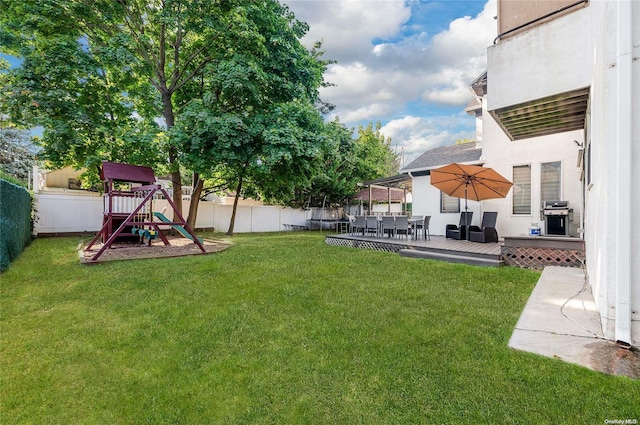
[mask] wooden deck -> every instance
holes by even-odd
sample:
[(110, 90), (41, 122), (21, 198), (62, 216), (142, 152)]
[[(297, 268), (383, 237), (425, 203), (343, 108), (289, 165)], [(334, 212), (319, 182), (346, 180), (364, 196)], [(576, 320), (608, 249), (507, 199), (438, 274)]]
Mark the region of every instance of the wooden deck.
[(405, 238), (364, 236), (351, 234), (333, 234), (327, 236), (325, 240), (327, 244), (332, 245), (399, 253), (400, 255), (409, 257), (437, 259), (445, 261), (496, 267), (502, 265), (501, 243), (480, 243), (447, 239), (443, 236), (431, 236), (431, 240)]

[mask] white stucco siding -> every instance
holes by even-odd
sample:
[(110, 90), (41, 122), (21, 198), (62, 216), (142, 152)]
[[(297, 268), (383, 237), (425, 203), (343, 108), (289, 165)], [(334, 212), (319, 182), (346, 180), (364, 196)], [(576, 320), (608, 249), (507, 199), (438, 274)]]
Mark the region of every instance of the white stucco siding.
[(632, 108), (631, 112), (632, 122), (632, 155), (631, 166), (632, 174), (629, 186), (631, 195), (631, 206), (630, 229), (631, 235), (637, 235), (631, 237), (631, 262), (630, 266), (631, 298), (631, 335), (636, 344), (640, 345), (640, 219), (639, 214), (640, 208), (640, 119), (636, 118), (640, 116), (640, 2), (635, 1), (632, 5), (632, 25), (633, 49), (632, 54), (633, 58), (631, 74), (632, 94)]
[(483, 150), (484, 165), (492, 168), (511, 181), (513, 177), (513, 166), (529, 165), (531, 169), (531, 214), (527, 215), (513, 214), (512, 210), (514, 187), (505, 198), (483, 201), (483, 211), (498, 211), (497, 229), (500, 236), (519, 236), (527, 234), (532, 223), (537, 223), (544, 232), (544, 221), (541, 215), (541, 187), (540, 182), (541, 164), (560, 160), (562, 173), (561, 182), (561, 200), (569, 201), (569, 206), (573, 211), (573, 221), (569, 223), (570, 236), (580, 236), (582, 205), (582, 185), (580, 181), (580, 170), (577, 165), (579, 149), (574, 140), (582, 144), (585, 133), (581, 130), (516, 141), (511, 141), (502, 130), (490, 114), (485, 113), (483, 127), (484, 131)]
[[(591, 179), (585, 194), (586, 202), (585, 220), (588, 231), (585, 235), (588, 274), (594, 297), (601, 316), (606, 338), (615, 340), (621, 338), (616, 329), (616, 315), (630, 304), (631, 324), (631, 343), (640, 344), (640, 236), (640, 221), (637, 216), (640, 209), (640, 143), (640, 120), (634, 119), (640, 112), (640, 61), (632, 58), (640, 58), (640, 2), (626, 2), (632, 11), (632, 26), (627, 45), (630, 51), (621, 51), (621, 46), (625, 44), (620, 38), (618, 19), (626, 17), (619, 15), (618, 5), (614, 2), (593, 2), (591, 6), (594, 66), (592, 72), (591, 106), (588, 137), (591, 151)], [(620, 169), (630, 165), (629, 175), (622, 175)], [(627, 236), (630, 247), (623, 247), (620, 242)], [(623, 100), (630, 92), (631, 104), (626, 106)], [(620, 71), (626, 65), (628, 73)], [(630, 294), (624, 294), (626, 286)], [(630, 80), (625, 84), (622, 79)]]
[[(430, 176), (413, 177), (413, 196), (412, 215), (418, 215), (431, 216), (429, 230), (431, 235), (445, 235), (446, 224), (458, 224), (460, 219), (460, 213), (440, 213), (440, 190), (430, 184)], [(480, 203), (473, 201), (468, 201), (468, 211), (475, 213), (471, 224), (479, 225), (481, 220), (480, 213)], [(460, 200), (460, 209), (464, 212), (464, 199)]]
[[(608, 26), (606, 21), (611, 19), (611, 15), (601, 10), (600, 13), (592, 13), (592, 32), (594, 43), (593, 53), (594, 61), (590, 98), (591, 109), (588, 118), (588, 128), (587, 141), (590, 151), (590, 170), (585, 193), (586, 206), (585, 217), (585, 226), (588, 230), (585, 234), (585, 240), (588, 275), (597, 308), (601, 316), (602, 326), (609, 338), (613, 336), (615, 285), (614, 267), (610, 267), (611, 255), (615, 250), (614, 213), (615, 193), (612, 186), (614, 180), (609, 178), (610, 170), (615, 169), (615, 155), (612, 155), (615, 144), (615, 134), (612, 134), (613, 126), (607, 129), (606, 122), (615, 122), (615, 112), (611, 107), (605, 108), (599, 105), (613, 104), (607, 98), (613, 89), (610, 85), (612, 81), (606, 74), (611, 73), (610, 63), (614, 60), (615, 36), (609, 32), (613, 26), (611, 21)], [(591, 8), (601, 8), (606, 5), (595, 3)]]
[(591, 40), (585, 30), (589, 28), (589, 8), (585, 8), (558, 19), (511, 37), (506, 41), (488, 48), (488, 93), (489, 111), (589, 86), (591, 78), (592, 51), (590, 47)]

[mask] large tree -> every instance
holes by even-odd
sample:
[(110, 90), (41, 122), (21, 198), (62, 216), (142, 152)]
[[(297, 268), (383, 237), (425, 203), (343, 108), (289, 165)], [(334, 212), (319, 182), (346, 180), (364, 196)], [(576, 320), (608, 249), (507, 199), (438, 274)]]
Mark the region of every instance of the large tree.
[[(84, 166), (99, 157), (116, 160), (130, 154), (129, 162), (149, 163), (156, 159), (154, 153), (163, 152), (172, 177), (174, 202), (181, 208), (180, 153), (174, 143), (167, 143), (165, 130), (170, 130), (178, 120), (183, 108), (193, 96), (204, 95), (201, 86), (207, 78), (206, 72), (237, 53), (258, 54), (265, 51), (265, 40), (254, 18), (261, 17), (266, 22), (270, 13), (284, 14), (287, 10), (274, 8), (275, 0), (252, 1), (243, 0), (0, 0), (0, 39), (4, 51), (24, 58), (23, 66), (12, 72), (11, 82), (2, 88), (2, 94), (10, 98), (3, 106), (25, 125), (42, 124), (44, 128), (43, 143), (47, 157), (58, 165)], [(109, 158), (103, 157), (118, 145), (122, 146)], [(156, 124), (159, 117), (163, 119), (160, 127)]]
[(318, 89), (323, 83), (323, 72), (329, 62), (320, 60), (319, 44), (310, 52), (298, 41), (308, 29), (307, 25), (297, 20), (288, 8), (275, 1), (259, 2), (259, 7), (246, 7), (246, 17), (261, 40), (259, 49), (236, 51), (205, 67), (205, 73), (198, 85), (191, 86), (194, 92), (186, 104), (182, 119), (170, 133), (176, 149), (183, 153), (182, 161), (195, 171), (194, 188), (188, 221), (194, 223), (204, 177), (215, 175), (223, 178), (236, 197), (228, 234), (233, 233), (237, 201), (242, 194), (260, 195), (266, 199), (277, 199), (305, 184), (313, 172), (321, 143), (322, 119), (318, 110), (323, 105), (318, 96)]

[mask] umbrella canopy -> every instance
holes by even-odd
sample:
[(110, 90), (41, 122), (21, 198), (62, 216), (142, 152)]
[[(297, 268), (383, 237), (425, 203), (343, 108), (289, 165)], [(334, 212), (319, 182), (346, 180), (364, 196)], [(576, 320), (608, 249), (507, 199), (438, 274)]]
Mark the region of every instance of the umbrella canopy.
[(453, 163), (431, 171), (431, 184), (450, 196), (478, 201), (488, 199), (505, 198), (512, 186), (512, 183), (491, 168), (478, 166)]
[[(431, 184), (450, 196), (452, 196), (465, 199), (465, 212), (467, 212), (467, 199), (478, 201), (486, 199), (505, 198), (513, 184), (491, 168), (478, 166), (453, 163), (431, 171)], [(465, 223), (467, 229), (470, 223)], [(465, 214), (465, 220), (469, 217)], [(467, 238), (469, 233), (467, 230)]]

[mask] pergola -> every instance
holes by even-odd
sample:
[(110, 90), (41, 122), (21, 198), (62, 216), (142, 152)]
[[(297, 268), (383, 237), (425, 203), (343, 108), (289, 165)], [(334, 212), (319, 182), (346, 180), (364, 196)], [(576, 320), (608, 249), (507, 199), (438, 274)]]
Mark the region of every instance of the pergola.
[[(372, 209), (372, 201), (387, 201), (388, 211), (390, 214), (392, 200), (399, 200), (403, 205), (403, 212), (407, 206), (405, 201), (407, 192), (411, 190), (411, 177), (407, 174), (396, 175), (363, 182), (357, 185), (362, 188), (358, 196), (361, 201), (363, 193), (367, 196), (370, 212)], [(381, 194), (386, 193), (386, 198), (382, 198)]]

